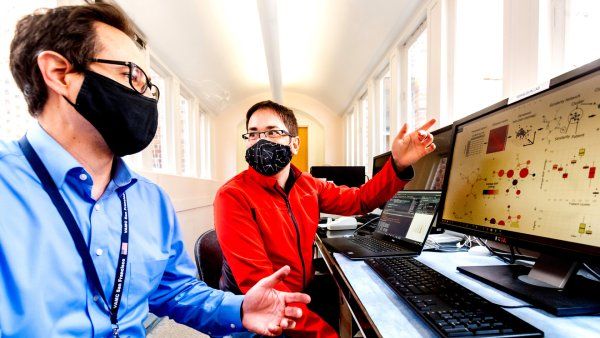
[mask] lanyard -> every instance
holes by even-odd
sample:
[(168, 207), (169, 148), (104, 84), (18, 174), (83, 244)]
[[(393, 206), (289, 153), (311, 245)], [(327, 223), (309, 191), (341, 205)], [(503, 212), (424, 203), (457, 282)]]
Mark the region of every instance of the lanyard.
[(110, 310), (110, 320), (113, 327), (113, 337), (119, 337), (119, 328), (117, 315), (121, 299), (125, 279), (127, 258), (128, 254), (129, 222), (127, 201), (126, 196), (124, 191), (118, 193), (121, 201), (122, 213), (122, 227), (120, 251), (110, 303), (109, 304), (103, 290), (98, 274), (86, 243), (74, 217), (60, 193), (55, 183), (51, 178), (50, 174), (25, 136), (19, 140), (19, 144), (27, 160), (40, 180), (43, 188), (49, 196), (64, 222), (73, 240), (77, 250), (82, 260), (86, 276), (90, 282), (108, 306)]

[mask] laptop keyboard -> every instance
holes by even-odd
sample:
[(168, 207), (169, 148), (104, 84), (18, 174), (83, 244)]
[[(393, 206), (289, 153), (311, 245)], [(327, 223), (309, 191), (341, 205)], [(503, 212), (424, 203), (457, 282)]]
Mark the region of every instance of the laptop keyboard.
[(401, 249), (394, 245), (378, 239), (377, 238), (369, 237), (353, 236), (348, 238), (351, 241), (376, 253), (382, 253), (387, 252), (398, 251)]
[(365, 260), (367, 264), (376, 271), (395, 293), (407, 303), (434, 329), (444, 337), (465, 337), (474, 335), (515, 337), (520, 336), (542, 336), (543, 332), (508, 312), (499, 306), (488, 301), (413, 258), (377, 258)]

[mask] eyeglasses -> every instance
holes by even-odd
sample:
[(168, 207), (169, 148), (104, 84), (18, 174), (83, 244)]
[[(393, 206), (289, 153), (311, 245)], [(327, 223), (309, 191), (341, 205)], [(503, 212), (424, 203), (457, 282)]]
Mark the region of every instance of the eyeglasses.
[(158, 101), (160, 94), (158, 87), (151, 82), (149, 77), (146, 74), (139, 66), (132, 62), (112, 60), (92, 58), (88, 61), (93, 62), (125, 66), (129, 67), (128, 80), (129, 78), (129, 83), (132, 89), (141, 94), (143, 94), (149, 89), (152, 97)]
[(243, 140), (250, 140), (252, 141), (260, 139), (261, 134), (265, 136), (266, 138), (271, 139), (279, 139), (279, 138), (287, 136), (292, 137), (292, 135), (288, 132), (284, 130), (267, 130), (269, 131), (255, 132), (249, 132), (242, 135)]

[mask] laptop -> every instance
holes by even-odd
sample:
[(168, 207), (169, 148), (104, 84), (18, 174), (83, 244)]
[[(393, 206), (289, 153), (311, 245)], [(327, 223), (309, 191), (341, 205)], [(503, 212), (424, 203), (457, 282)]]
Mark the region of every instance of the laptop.
[(378, 257), (401, 256), (415, 256), (419, 255), (425, 244), (427, 236), (433, 224), (434, 218), (441, 195), (441, 191), (399, 191), (387, 202), (376, 227), (373, 233), (367, 236), (356, 236), (321, 239), (330, 250), (342, 253), (349, 258), (355, 260)]

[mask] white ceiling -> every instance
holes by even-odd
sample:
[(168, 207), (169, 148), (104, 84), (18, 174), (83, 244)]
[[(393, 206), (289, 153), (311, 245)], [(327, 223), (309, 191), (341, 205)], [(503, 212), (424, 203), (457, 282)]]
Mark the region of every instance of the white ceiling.
[[(199, 97), (210, 101), (209, 94), (229, 95), (231, 105), (253, 95), (269, 92), (275, 97), (293, 92), (310, 96), (336, 112), (342, 114), (374, 68), (411, 18), (421, 0), (177, 0), (173, 1), (153, 0), (116, 0), (146, 36), (151, 50), (165, 64)], [(211, 107), (216, 114), (225, 107), (216, 104)]]

